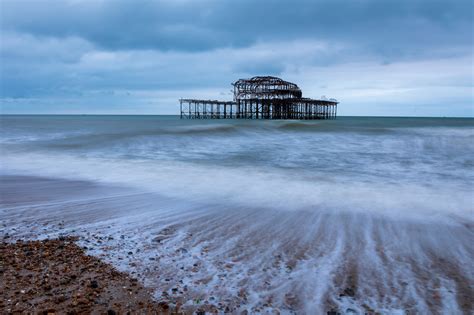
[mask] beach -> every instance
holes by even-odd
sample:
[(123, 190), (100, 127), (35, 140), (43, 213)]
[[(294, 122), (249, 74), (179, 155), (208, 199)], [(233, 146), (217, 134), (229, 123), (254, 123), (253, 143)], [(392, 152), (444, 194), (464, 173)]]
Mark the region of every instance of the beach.
[[(184, 121), (168, 116), (2, 116), (2, 157), (0, 181), (0, 238), (5, 267), (1, 277), (15, 278), (12, 256), (32, 252), (31, 248), (49, 248), (51, 253), (58, 253), (58, 245), (77, 254), (78, 260), (60, 262), (60, 266), (91, 267), (102, 289), (105, 280), (108, 290), (98, 292), (101, 297), (83, 305), (104, 313), (132, 287), (134, 298), (112, 310), (120, 313), (133, 309), (191, 312), (297, 314), (332, 313), (467, 313), (473, 312), (474, 260), (473, 173), (474, 119), (343, 117), (329, 121)], [(98, 288), (90, 288), (91, 275), (87, 272), (76, 277), (84, 277), (85, 293), (94, 295)], [(9, 299), (24, 290), (17, 285), (5, 291)], [(23, 308), (33, 307), (29, 293)], [(57, 312), (67, 309), (72, 304), (62, 304)]]
[(166, 314), (169, 310), (166, 304), (160, 305), (153, 301), (151, 292), (140, 285), (137, 280), (115, 270), (110, 266), (93, 257), (85, 255), (84, 250), (74, 244), (75, 238), (61, 238), (56, 240), (8, 242), (8, 238), (0, 246), (0, 287), (1, 295), (0, 308), (3, 312), (16, 314), (23, 313), (70, 314), (92, 313), (99, 314), (123, 314), (129, 312), (135, 312), (153, 314)]

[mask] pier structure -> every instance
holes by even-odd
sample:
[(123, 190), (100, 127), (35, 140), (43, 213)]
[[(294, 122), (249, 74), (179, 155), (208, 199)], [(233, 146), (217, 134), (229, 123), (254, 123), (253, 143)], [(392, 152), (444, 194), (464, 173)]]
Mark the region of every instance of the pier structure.
[(180, 99), (180, 117), (192, 119), (298, 119), (302, 120), (323, 119), (335, 119), (337, 114), (337, 100), (333, 99), (312, 99), (302, 97), (302, 91), (295, 83), (288, 82), (276, 77), (268, 76), (259, 76), (249, 79), (241, 79), (233, 83), (234, 101), (203, 100), (195, 99)]

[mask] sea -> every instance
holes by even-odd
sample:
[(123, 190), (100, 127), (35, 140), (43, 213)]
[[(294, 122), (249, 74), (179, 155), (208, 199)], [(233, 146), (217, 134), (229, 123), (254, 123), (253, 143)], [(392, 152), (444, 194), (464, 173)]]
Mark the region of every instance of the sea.
[(301, 121), (239, 120), (182, 120), (175, 116), (39, 115), (1, 115), (0, 120), (0, 237), (8, 240), (76, 235), (88, 254), (97, 256), (152, 288), (156, 299), (192, 312), (201, 308), (224, 313), (277, 314), (473, 314), (474, 308), (474, 118), (339, 117), (334, 120)]

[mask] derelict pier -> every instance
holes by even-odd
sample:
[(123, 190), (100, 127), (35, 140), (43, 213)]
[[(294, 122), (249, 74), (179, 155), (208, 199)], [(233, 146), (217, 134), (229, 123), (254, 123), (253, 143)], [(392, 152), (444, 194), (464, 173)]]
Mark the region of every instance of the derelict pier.
[(191, 119), (298, 119), (302, 120), (325, 119), (335, 119), (337, 114), (337, 107), (338, 101), (334, 99), (317, 99), (303, 98), (301, 89), (294, 83), (288, 82), (276, 77), (266, 76), (263, 77), (259, 76), (248, 79), (241, 79), (232, 84), (234, 88), (234, 100), (230, 101), (187, 99), (180, 99), (180, 117)]

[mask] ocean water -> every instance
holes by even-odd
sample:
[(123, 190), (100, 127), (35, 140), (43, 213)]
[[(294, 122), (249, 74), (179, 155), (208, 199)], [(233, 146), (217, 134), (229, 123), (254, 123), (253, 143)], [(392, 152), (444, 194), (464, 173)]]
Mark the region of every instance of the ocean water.
[(252, 313), (315, 314), (330, 311), (353, 314), (372, 313), (472, 313), (474, 290), (474, 119), (340, 117), (336, 120), (320, 121), (183, 120), (173, 116), (1, 116), (1, 184), (0, 233), (12, 237), (52, 237), (63, 234), (77, 234), (89, 252), (130, 273), (155, 290), (155, 298), (192, 310), (210, 308), (237, 313), (247, 310)]

